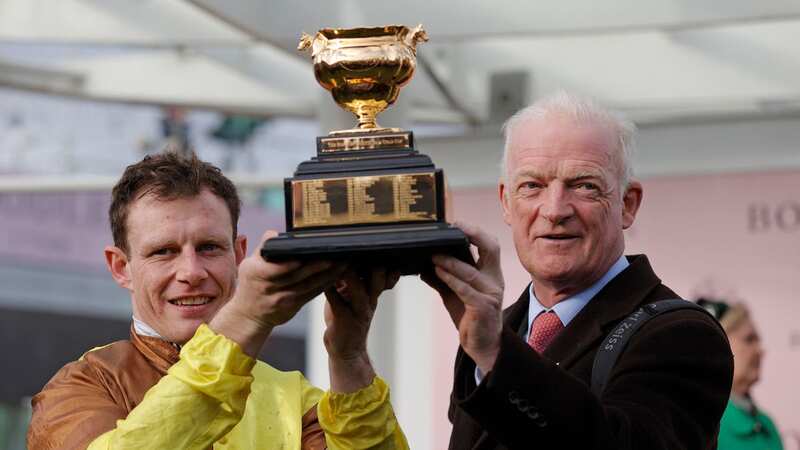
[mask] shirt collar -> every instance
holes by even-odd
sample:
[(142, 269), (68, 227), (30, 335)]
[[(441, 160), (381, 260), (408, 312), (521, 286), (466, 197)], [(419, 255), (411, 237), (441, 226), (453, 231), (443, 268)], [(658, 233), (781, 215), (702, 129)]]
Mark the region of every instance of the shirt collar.
[(586, 289), (566, 299), (561, 301), (549, 309), (542, 306), (536, 297), (533, 288), (533, 282), (529, 286), (529, 300), (528, 331), (526, 335), (529, 335), (532, 322), (542, 311), (554, 311), (565, 327), (603, 287), (626, 268), (630, 265), (623, 254), (600, 279)]
[(138, 334), (144, 336), (153, 337), (163, 339), (154, 329), (144, 322), (140, 320), (134, 316), (132, 317), (133, 321), (134, 331)]

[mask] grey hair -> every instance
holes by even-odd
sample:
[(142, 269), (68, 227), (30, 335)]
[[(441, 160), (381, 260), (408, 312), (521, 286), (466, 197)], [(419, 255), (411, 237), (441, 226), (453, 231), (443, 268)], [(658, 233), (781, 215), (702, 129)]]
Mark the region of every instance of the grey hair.
[(577, 96), (563, 91), (554, 94), (539, 100), (516, 113), (505, 122), (502, 128), (505, 139), (504, 149), (501, 164), (501, 176), (506, 180), (508, 167), (507, 163), (510, 151), (511, 137), (515, 128), (520, 124), (531, 120), (538, 119), (554, 114), (564, 115), (571, 119), (577, 124), (595, 124), (607, 126), (616, 134), (619, 145), (617, 149), (617, 156), (622, 167), (619, 180), (621, 189), (624, 192), (633, 176), (632, 160), (636, 149), (635, 139), (636, 135), (636, 128), (635, 124), (618, 113), (604, 108), (590, 98)]

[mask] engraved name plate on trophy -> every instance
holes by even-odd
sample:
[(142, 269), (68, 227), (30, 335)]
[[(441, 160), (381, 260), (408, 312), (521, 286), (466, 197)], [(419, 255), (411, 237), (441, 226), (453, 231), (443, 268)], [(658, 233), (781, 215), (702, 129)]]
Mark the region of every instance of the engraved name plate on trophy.
[(347, 29), (322, 29), (313, 37), (304, 34), (297, 49), (311, 50), (316, 78), (340, 106), (354, 113), (358, 119), (357, 128), (335, 131), (317, 138), (317, 156), (300, 164), (292, 177), (285, 180), (286, 232), (266, 242), (261, 252), (266, 260), (319, 259), (343, 260), (365, 267), (376, 265), (387, 266), (407, 274), (423, 271), (430, 266), (430, 255), (437, 252), (451, 254), (470, 262), (469, 241), (462, 231), (448, 224), (445, 219), (445, 190), (443, 174), (428, 157), (415, 150), (412, 131), (377, 126), (376, 116), (396, 100), (401, 88), (410, 81), (416, 66), (416, 45), (428, 38), (422, 27), (387, 26), (383, 27)]

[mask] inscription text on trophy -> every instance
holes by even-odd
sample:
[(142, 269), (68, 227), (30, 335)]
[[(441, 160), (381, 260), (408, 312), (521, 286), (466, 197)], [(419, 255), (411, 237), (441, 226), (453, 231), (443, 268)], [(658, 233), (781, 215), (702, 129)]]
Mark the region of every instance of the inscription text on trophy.
[(409, 132), (397, 132), (395, 133), (387, 133), (374, 135), (322, 137), (318, 139), (318, 153), (322, 155), (347, 151), (411, 148), (411, 140)]
[(436, 186), (435, 172), (366, 176), (355, 176), (344, 178), (332, 178), (292, 181), (293, 205), (293, 228), (300, 228), (399, 222), (437, 221)]

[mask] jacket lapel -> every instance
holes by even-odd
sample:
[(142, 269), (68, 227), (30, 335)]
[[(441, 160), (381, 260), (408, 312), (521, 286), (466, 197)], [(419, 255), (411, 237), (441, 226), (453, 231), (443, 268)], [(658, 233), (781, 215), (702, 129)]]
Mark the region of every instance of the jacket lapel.
[[(527, 319), (529, 308), (529, 284), (520, 296), (516, 302), (515, 302), (503, 312), (503, 321), (505, 325), (519, 334), (525, 334), (523, 329), (522, 333), (518, 333), (524, 322), (526, 329), (527, 327)], [(525, 335), (521, 337), (525, 340)]]
[(652, 270), (645, 255), (628, 256), (630, 265), (612, 280), (590, 301), (555, 339), (542, 355), (557, 362), (563, 369), (567, 369), (585, 353), (597, 347), (599, 341), (605, 337), (612, 326), (635, 310), (651, 290), (660, 284), (660, 280)]

